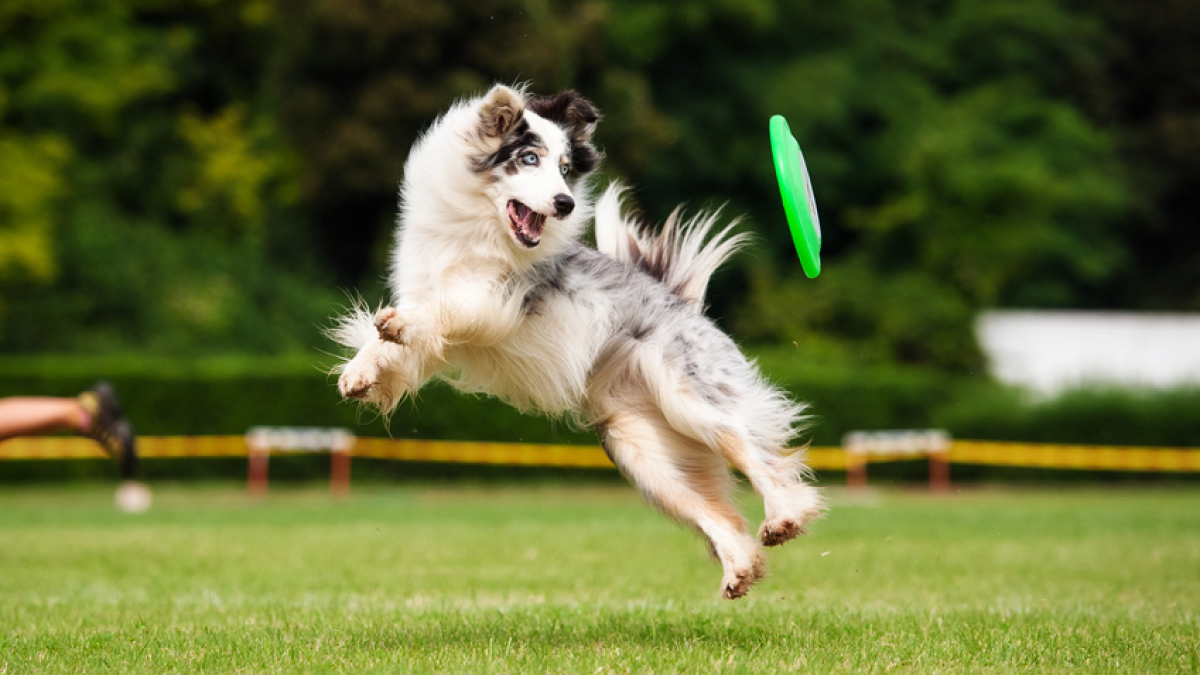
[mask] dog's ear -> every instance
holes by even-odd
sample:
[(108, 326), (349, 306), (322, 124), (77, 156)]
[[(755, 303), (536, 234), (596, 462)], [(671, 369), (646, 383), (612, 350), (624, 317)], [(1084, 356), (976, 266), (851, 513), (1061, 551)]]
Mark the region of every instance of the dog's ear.
[(525, 101), (522, 94), (504, 85), (495, 85), (485, 96), (479, 112), (481, 129), (484, 135), (495, 138), (502, 138), (507, 135), (522, 118), (524, 113)]
[(592, 103), (573, 90), (568, 90), (549, 97), (533, 97), (527, 103), (528, 108), (536, 114), (563, 127), (571, 140), (571, 167), (580, 175), (591, 172), (601, 161), (602, 155), (591, 142), (596, 126), (600, 118), (600, 113)]
[(567, 90), (553, 96), (532, 98), (528, 104), (529, 109), (535, 113), (568, 129), (573, 143), (585, 143), (591, 140), (600, 117), (599, 111), (592, 103), (573, 90)]

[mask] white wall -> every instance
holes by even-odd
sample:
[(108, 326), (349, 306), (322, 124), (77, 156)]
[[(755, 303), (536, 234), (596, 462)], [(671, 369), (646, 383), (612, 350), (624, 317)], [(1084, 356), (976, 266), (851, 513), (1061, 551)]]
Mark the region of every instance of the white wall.
[(980, 315), (975, 326), (981, 346), (989, 361), (992, 374), (1003, 382), (1025, 387), (1044, 394), (1054, 394), (1066, 388), (1083, 384), (1099, 383), (1157, 387), (1200, 384), (1200, 315), (1181, 314), (1078, 312), (990, 311)]

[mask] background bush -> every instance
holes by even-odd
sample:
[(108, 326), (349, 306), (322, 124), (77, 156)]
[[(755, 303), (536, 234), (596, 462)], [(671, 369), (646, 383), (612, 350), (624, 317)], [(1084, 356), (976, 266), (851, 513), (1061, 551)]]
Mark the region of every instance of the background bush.
[[(241, 435), (254, 425), (307, 426), (343, 426), (360, 436), (594, 445), (595, 436), (564, 421), (520, 414), (497, 400), (460, 394), (441, 384), (424, 388), (417, 400), (404, 403), (388, 421), (339, 399), (333, 378), (325, 374), (332, 358), (215, 357), (181, 360), (135, 356), (94, 359), (43, 356), (22, 359), (0, 358), (0, 395), (72, 396), (93, 384), (100, 373), (115, 385), (140, 435)], [(1200, 388), (1153, 391), (1102, 389), (1070, 391), (1054, 399), (1038, 400), (980, 377), (951, 377), (937, 370), (897, 367), (858, 369), (806, 362), (783, 348), (755, 352), (769, 378), (810, 404), (812, 442), (817, 446), (839, 445), (844, 434), (853, 430), (945, 428), (957, 439), (1190, 447), (1200, 446)], [(0, 462), (0, 480), (107, 476), (113, 472), (106, 464), (83, 462)], [(244, 459), (171, 460), (147, 461), (147, 477), (245, 477)], [(464, 468), (359, 461), (355, 470), (357, 476), (454, 475)], [(273, 476), (319, 478), (328, 474), (327, 459), (299, 457), (272, 462)], [(1021, 471), (988, 468), (955, 472), (961, 477), (1018, 476)], [(882, 469), (885, 475), (924, 481), (924, 466), (898, 470)], [(508, 470), (475, 467), (467, 471), (488, 476)]]

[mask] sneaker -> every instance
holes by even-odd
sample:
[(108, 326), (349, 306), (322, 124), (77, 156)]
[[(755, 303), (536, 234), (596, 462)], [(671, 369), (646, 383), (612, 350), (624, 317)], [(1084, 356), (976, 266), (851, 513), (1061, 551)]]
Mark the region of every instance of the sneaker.
[(97, 441), (107, 454), (117, 460), (121, 477), (128, 480), (133, 474), (137, 464), (136, 437), (130, 424), (124, 415), (120, 402), (111, 386), (107, 382), (101, 381), (95, 384), (92, 389), (82, 392), (78, 397), (79, 404), (90, 414), (91, 423), (84, 435)]

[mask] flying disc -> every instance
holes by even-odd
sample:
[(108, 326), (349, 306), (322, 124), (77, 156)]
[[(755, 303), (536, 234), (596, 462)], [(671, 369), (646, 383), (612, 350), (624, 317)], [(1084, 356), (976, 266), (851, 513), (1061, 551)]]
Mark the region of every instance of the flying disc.
[(807, 277), (814, 278), (820, 274), (820, 251), (822, 238), (819, 219), (810, 179), (802, 152), (785, 119), (778, 114), (770, 119), (770, 139), (775, 168), (785, 213), (797, 254)]

